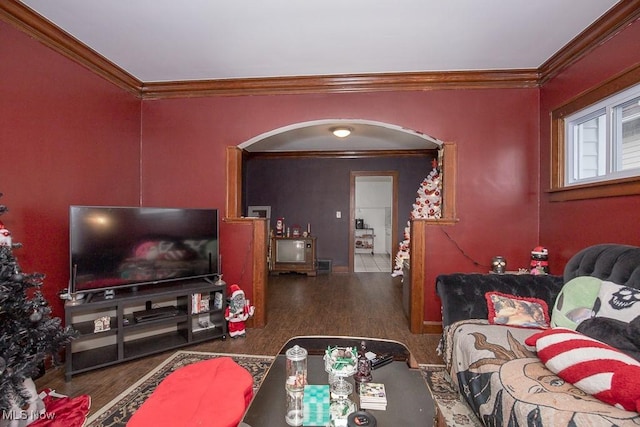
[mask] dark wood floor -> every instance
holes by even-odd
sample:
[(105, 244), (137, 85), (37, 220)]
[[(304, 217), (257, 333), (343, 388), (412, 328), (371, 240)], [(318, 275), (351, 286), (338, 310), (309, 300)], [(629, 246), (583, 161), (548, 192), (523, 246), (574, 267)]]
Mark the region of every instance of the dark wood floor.
[[(392, 339), (405, 343), (418, 363), (443, 363), (436, 351), (439, 335), (425, 334), (421, 335), (411, 334), (408, 328), (408, 322), (402, 310), (400, 278), (392, 278), (389, 273), (322, 274), (315, 277), (293, 275), (270, 276), (267, 288), (267, 327), (259, 329), (248, 329), (246, 338), (218, 340), (183, 348), (198, 351), (244, 354), (275, 355), (291, 337), (305, 335), (336, 335)], [(88, 393), (92, 399), (92, 413), (98, 410), (159, 364), (176, 350), (171, 350), (163, 353), (118, 365), (74, 376), (70, 382), (64, 382), (64, 367), (52, 368), (41, 378), (36, 381), (39, 390), (46, 387), (54, 389), (60, 393), (72, 396)]]

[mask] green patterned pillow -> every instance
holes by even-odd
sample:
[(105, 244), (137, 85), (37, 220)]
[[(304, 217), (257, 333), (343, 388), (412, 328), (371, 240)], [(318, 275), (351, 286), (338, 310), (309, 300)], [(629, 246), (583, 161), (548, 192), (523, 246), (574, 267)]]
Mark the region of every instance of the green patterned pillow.
[(593, 307), (601, 286), (602, 280), (591, 276), (580, 276), (571, 280), (564, 285), (556, 300), (552, 310), (551, 323), (551, 327), (565, 327), (575, 330), (580, 322), (589, 318), (593, 317)]

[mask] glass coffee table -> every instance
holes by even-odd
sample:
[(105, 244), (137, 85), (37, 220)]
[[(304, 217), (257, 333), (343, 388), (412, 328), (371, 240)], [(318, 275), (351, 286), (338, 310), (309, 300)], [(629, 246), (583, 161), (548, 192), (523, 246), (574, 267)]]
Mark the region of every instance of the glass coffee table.
[[(307, 336), (293, 338), (285, 344), (275, 359), (246, 412), (240, 427), (265, 427), (288, 426), (285, 421), (286, 403), (285, 381), (286, 373), (286, 350), (297, 344), (308, 351), (307, 374), (308, 384), (328, 384), (328, 375), (325, 370), (323, 356), (328, 346), (355, 347), (359, 348), (361, 342), (365, 341), (368, 350), (377, 354), (389, 353), (393, 355), (392, 362), (373, 370), (373, 382), (385, 384), (387, 398), (387, 410), (366, 410), (376, 418), (378, 427), (395, 426), (424, 426), (433, 425), (435, 414), (434, 404), (429, 390), (417, 364), (406, 346), (396, 341), (358, 337)], [(354, 392), (350, 397), (359, 405), (358, 395)], [(353, 384), (353, 377), (348, 380)]]

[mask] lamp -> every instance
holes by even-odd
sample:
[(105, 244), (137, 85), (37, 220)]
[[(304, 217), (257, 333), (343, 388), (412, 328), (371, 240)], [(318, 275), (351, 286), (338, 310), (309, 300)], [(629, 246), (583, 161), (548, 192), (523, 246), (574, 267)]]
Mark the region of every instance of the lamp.
[(348, 127), (334, 127), (329, 130), (335, 135), (335, 136), (340, 138), (344, 138), (350, 135), (352, 131), (352, 128)]

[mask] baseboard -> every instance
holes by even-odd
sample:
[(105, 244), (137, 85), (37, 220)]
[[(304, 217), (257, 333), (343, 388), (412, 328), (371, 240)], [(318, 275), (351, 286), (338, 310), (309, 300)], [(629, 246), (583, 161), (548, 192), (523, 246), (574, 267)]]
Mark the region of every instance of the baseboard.
[(442, 325), (442, 323), (437, 321), (423, 321), (422, 332), (422, 333), (427, 334), (441, 334), (443, 330)]

